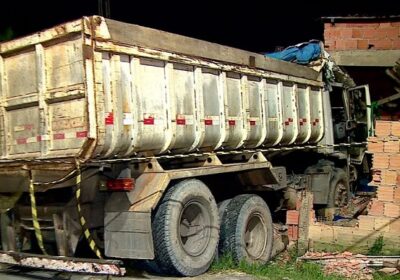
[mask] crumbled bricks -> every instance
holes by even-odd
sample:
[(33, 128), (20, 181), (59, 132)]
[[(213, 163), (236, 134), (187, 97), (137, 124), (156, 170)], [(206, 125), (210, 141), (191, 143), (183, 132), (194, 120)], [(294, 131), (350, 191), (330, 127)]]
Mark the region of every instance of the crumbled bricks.
[(333, 274), (339, 275), (348, 279), (367, 280), (373, 280), (373, 270), (368, 267), (368, 258), (362, 255), (354, 255), (350, 252), (336, 253), (314, 252), (307, 252), (304, 256), (299, 259), (309, 261), (314, 261), (322, 264), (324, 273), (328, 275)]
[(355, 254), (346, 251), (341, 253), (335, 252), (336, 253), (316, 252), (308, 252), (303, 256), (297, 259), (301, 261), (310, 261), (318, 263), (323, 266), (323, 270), (326, 275), (333, 274), (341, 276), (347, 279), (367, 280), (374, 279), (373, 274), (377, 269), (379, 272), (391, 275), (396, 275), (400, 273), (400, 257), (386, 256), (367, 256), (359, 254)]

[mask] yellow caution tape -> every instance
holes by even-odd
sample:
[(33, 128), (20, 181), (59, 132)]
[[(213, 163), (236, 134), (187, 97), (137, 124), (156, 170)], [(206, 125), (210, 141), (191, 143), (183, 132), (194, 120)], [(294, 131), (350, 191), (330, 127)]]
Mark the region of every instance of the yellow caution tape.
[(100, 251), (87, 226), (87, 224), (82, 212), (80, 204), (81, 188), (81, 174), (79, 162), (77, 160), (77, 168), (76, 185), (77, 189), (76, 190), (77, 210), (78, 210), (79, 220), (85, 237), (91, 249), (96, 255), (99, 259), (103, 259)]
[(29, 171), (30, 182), (29, 186), (31, 205), (31, 209), (33, 224), (34, 230), (38, 245), (43, 253), (43, 254), (47, 255), (47, 253), (44, 247), (42, 234), (41, 232), (40, 225), (38, 221), (38, 217), (36, 203), (34, 185), (31, 171)]

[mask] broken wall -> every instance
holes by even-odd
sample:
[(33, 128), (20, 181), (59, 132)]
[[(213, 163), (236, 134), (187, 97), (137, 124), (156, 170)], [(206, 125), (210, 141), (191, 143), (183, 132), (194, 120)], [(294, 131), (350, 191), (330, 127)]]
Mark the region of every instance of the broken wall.
[(380, 236), (382, 236), (384, 245), (382, 253), (389, 254), (400, 254), (400, 122), (382, 121), (376, 121), (376, 136), (368, 138), (368, 151), (373, 153), (373, 179), (370, 185), (376, 187), (376, 195), (371, 200), (365, 212), (352, 222), (345, 226), (329, 225), (325, 223), (316, 221), (311, 215), (308, 233), (309, 249), (322, 250), (348, 250), (361, 253), (366, 253), (375, 243)]

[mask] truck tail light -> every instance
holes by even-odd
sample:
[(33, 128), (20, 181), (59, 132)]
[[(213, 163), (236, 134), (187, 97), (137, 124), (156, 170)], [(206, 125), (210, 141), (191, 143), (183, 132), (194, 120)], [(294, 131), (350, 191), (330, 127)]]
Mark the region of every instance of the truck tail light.
[(132, 178), (121, 178), (119, 179), (111, 179), (107, 181), (107, 189), (110, 191), (131, 191), (134, 187), (134, 179)]

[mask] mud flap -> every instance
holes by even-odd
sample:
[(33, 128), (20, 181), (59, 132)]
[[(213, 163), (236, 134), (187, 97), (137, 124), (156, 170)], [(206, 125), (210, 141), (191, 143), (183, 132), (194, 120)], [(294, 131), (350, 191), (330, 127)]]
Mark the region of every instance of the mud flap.
[(105, 212), (105, 255), (109, 257), (114, 257), (132, 259), (154, 259), (154, 251), (151, 224), (151, 213), (139, 212), (130, 212)]

